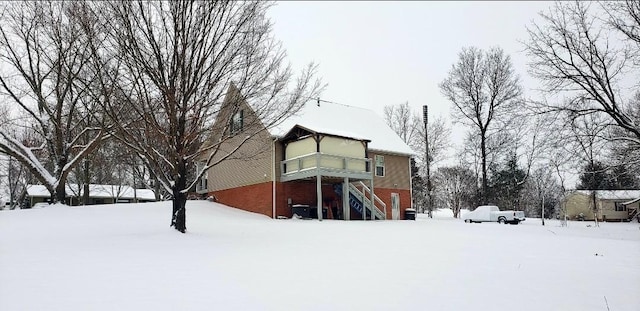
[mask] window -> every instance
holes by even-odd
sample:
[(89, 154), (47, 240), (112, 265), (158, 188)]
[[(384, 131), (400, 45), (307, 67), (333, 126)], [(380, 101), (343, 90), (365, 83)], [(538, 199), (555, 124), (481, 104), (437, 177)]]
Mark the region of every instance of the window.
[[(200, 192), (208, 190), (207, 173), (206, 171), (199, 180), (197, 184), (196, 185), (196, 192)], [(196, 174), (200, 173), (204, 168), (206, 166), (205, 162), (197, 162), (196, 165)]]
[(385, 177), (385, 171), (384, 156), (376, 155), (375, 158), (375, 176)]
[(230, 133), (233, 134), (240, 132), (243, 128), (243, 110), (238, 110), (232, 117), (231, 121), (230, 122)]
[(615, 202), (615, 211), (627, 211), (627, 209), (626, 205), (622, 204), (622, 202)]

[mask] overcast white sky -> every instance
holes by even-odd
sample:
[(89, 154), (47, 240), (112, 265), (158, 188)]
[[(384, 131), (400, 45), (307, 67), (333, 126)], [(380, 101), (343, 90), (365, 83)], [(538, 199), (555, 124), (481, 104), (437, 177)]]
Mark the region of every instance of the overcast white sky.
[[(293, 67), (299, 70), (308, 62), (313, 61), (319, 64), (319, 75), (328, 86), (321, 97), (328, 100), (350, 105), (369, 108), (381, 115), (385, 105), (398, 104), (407, 101), (416, 111), (421, 112), (424, 104), (429, 106), (429, 117), (444, 116), (449, 120), (450, 104), (441, 94), (438, 85), (446, 76), (462, 47), (471, 46), (487, 49), (493, 46), (500, 46), (511, 56), (515, 67), (525, 86), (526, 95), (531, 95), (530, 89), (535, 87), (535, 81), (527, 75), (526, 58), (521, 42), (528, 38), (525, 27), (538, 17), (539, 12), (551, 6), (554, 2), (499, 2), (384, 2), (292, 1), (277, 3), (268, 13), (274, 24), (275, 36), (283, 43)], [(463, 134), (462, 129), (454, 129), (454, 142), (459, 143)]]

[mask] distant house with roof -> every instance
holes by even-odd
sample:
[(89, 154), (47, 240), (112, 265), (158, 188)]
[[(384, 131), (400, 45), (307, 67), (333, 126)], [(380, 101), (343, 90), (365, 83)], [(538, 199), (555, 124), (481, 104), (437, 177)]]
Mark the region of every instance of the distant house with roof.
[(273, 217), (291, 217), (295, 214), (302, 217), (340, 219), (403, 219), (405, 209), (412, 207), (411, 194), (410, 161), (413, 151), (383, 120), (371, 110), (333, 103), (314, 101), (307, 102), (299, 113), (286, 119), (275, 128), (266, 128), (250, 106), (244, 101), (235, 87), (231, 86), (215, 122), (211, 142), (221, 141), (221, 137), (231, 137), (223, 142), (213, 158), (215, 162), (233, 154), (210, 169), (197, 186), (197, 193), (214, 197), (220, 203)]
[[(640, 190), (574, 190), (567, 195), (563, 203), (565, 207), (567, 218), (572, 220), (582, 218), (585, 220), (593, 220), (597, 218), (600, 221), (629, 221), (639, 217), (640, 203)], [(561, 217), (564, 217), (561, 211)], [(595, 200), (595, 209), (594, 206), (594, 198)]]
[[(89, 184), (89, 201), (84, 205), (126, 203), (137, 203), (152, 202), (156, 201), (155, 191), (148, 189), (135, 189), (126, 185), (109, 185)], [(50, 202), (52, 196), (44, 185), (28, 185), (26, 189), (27, 191), (27, 199), (30, 207), (37, 203), (44, 202)], [(68, 205), (74, 206), (81, 205), (84, 192), (82, 185), (71, 184), (67, 184), (65, 189)]]

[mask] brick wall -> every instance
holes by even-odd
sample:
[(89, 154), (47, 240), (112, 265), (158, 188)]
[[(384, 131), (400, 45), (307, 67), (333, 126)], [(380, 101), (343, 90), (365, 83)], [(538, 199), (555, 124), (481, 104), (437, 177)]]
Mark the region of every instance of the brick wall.
[(234, 188), (211, 192), (209, 195), (214, 195), (217, 201), (218, 202), (233, 207), (249, 211), (266, 215), (272, 217), (272, 182), (266, 182), (247, 186)]
[[(219, 203), (272, 217), (272, 182), (267, 182), (258, 184), (212, 192), (210, 195), (214, 195)], [(311, 206), (316, 206), (317, 202), (316, 193), (316, 185), (315, 181), (299, 181), (283, 183), (276, 182), (276, 215), (290, 217), (292, 216), (288, 200), (291, 199), (291, 204), (303, 204)], [(400, 218), (404, 220), (404, 210), (411, 206), (410, 190), (379, 188), (375, 188), (374, 193), (386, 204), (387, 210), (387, 219), (392, 219), (391, 200), (391, 193), (398, 193), (400, 197)], [(331, 184), (322, 184), (323, 200), (323, 205), (330, 207), (336, 207), (340, 212), (342, 208), (342, 199), (336, 195)], [(338, 215), (333, 215), (333, 208), (328, 208), (328, 219), (336, 219)], [(361, 219), (361, 216), (354, 210), (351, 211), (351, 219)]]
[(387, 214), (387, 219), (392, 219), (392, 215), (391, 196), (392, 193), (398, 193), (400, 198), (400, 219), (404, 219), (404, 213), (405, 209), (411, 207), (411, 197), (410, 190), (399, 189), (379, 188), (374, 188), (374, 194), (382, 200), (386, 204)]
[[(302, 204), (312, 206), (317, 206), (316, 181), (299, 181), (297, 182), (278, 183), (277, 195), (276, 196), (277, 214), (289, 217), (292, 216), (288, 203), (289, 197), (291, 200), (291, 204)], [(329, 207), (336, 206), (341, 207), (339, 199), (334, 192), (331, 184), (323, 184), (322, 189), (323, 205)], [(328, 210), (328, 218), (333, 219), (337, 218), (337, 215), (333, 215), (331, 207)]]
[[(272, 217), (272, 182), (266, 182), (252, 185), (216, 191), (209, 193), (216, 197), (217, 202), (230, 206), (252, 212), (259, 213)], [(316, 185), (315, 181), (301, 181), (284, 183), (276, 182), (276, 215), (281, 216), (292, 217), (291, 210), (288, 204), (288, 199), (291, 198), (291, 204), (305, 204), (311, 206), (316, 206), (317, 202), (316, 193)], [(323, 199), (326, 205), (331, 206), (336, 203), (338, 199), (333, 190), (331, 185), (322, 185)], [(334, 218), (330, 209), (329, 209), (328, 218)]]

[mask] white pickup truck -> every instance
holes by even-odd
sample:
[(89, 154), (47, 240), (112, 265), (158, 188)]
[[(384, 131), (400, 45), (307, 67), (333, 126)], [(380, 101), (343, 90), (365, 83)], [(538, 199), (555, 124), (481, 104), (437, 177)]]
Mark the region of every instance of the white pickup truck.
[(489, 205), (487, 206), (481, 206), (477, 207), (474, 211), (467, 213), (461, 217), (466, 223), (481, 222), (493, 222), (506, 223), (517, 224), (521, 222), (526, 220), (525, 217), (524, 212), (520, 211), (506, 210), (508, 211), (500, 211), (498, 207)]

